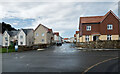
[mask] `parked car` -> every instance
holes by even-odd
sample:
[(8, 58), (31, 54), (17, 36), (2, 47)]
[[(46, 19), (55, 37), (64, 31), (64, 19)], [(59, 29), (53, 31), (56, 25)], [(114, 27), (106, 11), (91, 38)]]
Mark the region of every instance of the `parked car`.
[(58, 45), (56, 46), (62, 46), (62, 43), (60, 42), (55, 43)]

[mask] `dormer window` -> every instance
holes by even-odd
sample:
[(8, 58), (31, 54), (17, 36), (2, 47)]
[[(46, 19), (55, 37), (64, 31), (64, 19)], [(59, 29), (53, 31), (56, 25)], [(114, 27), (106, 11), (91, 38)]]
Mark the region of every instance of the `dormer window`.
[(113, 25), (112, 24), (108, 24), (107, 26), (107, 30), (112, 30), (113, 29)]
[(91, 26), (87, 26), (86, 30), (89, 31), (91, 31)]

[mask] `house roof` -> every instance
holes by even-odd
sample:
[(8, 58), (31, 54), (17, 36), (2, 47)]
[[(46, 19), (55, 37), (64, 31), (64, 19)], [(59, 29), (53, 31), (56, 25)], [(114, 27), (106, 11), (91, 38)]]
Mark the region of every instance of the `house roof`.
[(33, 31), (33, 29), (22, 29), (23, 31), (26, 35), (31, 31)]
[(48, 32), (52, 32), (52, 29), (50, 29), (47, 27), (41, 24), (40, 23), (34, 31), (35, 31), (40, 27), (38, 26), (42, 26), (48, 30)]
[(49, 32), (52, 32), (52, 29), (48, 29)]
[(64, 40), (68, 40), (70, 38), (64, 38)]
[(109, 10), (111, 11), (107, 12), (104, 16), (94, 16), (84, 17), (80, 17), (80, 23), (100, 23), (101, 22), (107, 17), (109, 13), (112, 13), (119, 21), (119, 18), (112, 12), (114, 11)]
[(76, 34), (74, 34), (74, 37), (76, 37)]
[(55, 35), (59, 36), (59, 32), (54, 32)]
[(80, 17), (81, 24), (82, 23), (97, 23), (103, 20), (104, 16), (92, 16), (90, 17)]
[(7, 32), (11, 37), (17, 35), (18, 33), (18, 31), (7, 31)]
[(76, 31), (76, 34), (80, 33), (78, 32), (80, 31)]

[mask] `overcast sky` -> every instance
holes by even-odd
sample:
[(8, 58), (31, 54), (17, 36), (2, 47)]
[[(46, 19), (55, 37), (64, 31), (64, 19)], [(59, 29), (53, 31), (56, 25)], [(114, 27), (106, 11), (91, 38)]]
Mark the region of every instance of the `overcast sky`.
[[(19, 28), (31, 28), (35, 29), (40, 23), (48, 27), (53, 29), (54, 32), (60, 32), (60, 35), (63, 37), (72, 37), (74, 35), (75, 31), (77, 31), (79, 27), (79, 18), (83, 16), (102, 16), (106, 14), (109, 10), (112, 10), (117, 16), (118, 12), (118, 2), (115, 0), (108, 0), (112, 2), (94, 2), (96, 1), (92, 2), (46, 2), (33, 2), (32, 0), (28, 2), (14, 2), (14, 0), (10, 0), (13, 2), (0, 2), (0, 19), (3, 19), (0, 22), (4, 22), (9, 23), (14, 27), (18, 29)], [(73, 0), (69, 0), (71, 1)]]

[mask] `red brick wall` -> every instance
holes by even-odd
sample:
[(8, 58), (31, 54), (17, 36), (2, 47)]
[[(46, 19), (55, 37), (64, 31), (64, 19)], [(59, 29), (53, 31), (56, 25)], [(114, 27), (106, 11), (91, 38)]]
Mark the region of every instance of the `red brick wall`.
[[(115, 17), (115, 16), (110, 13), (106, 18), (100, 25), (100, 31), (102, 35), (106, 35), (109, 34), (114, 35), (118, 35), (119, 33), (119, 22)], [(107, 30), (107, 26), (108, 24), (112, 24), (113, 26), (113, 30)]]
[[(117, 18), (113, 15), (112, 14), (111, 12), (104, 20), (102, 23), (98, 24), (86, 24), (80, 25), (80, 29), (81, 29), (83, 29), (79, 31), (83, 33), (80, 34), (85, 35), (91, 35), (91, 34), (96, 32), (101, 34), (104, 35), (110, 35), (108, 34), (113, 35), (120, 35), (119, 22)], [(108, 24), (112, 24), (113, 26), (113, 30), (107, 30), (107, 26)], [(91, 31), (87, 31), (86, 28), (86, 26), (91, 26)], [(81, 27), (82, 27), (83, 28), (81, 28)]]
[[(84, 35), (90, 35), (95, 32), (100, 32), (99, 24), (86, 24), (82, 25), (83, 36)], [(88, 31), (86, 30), (87, 26), (91, 26), (91, 31)]]

